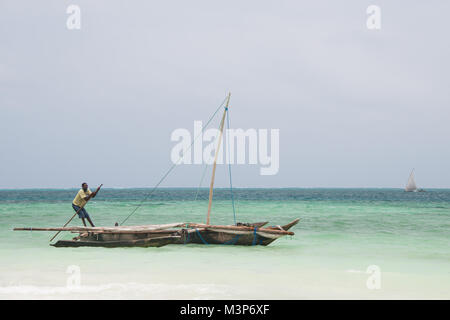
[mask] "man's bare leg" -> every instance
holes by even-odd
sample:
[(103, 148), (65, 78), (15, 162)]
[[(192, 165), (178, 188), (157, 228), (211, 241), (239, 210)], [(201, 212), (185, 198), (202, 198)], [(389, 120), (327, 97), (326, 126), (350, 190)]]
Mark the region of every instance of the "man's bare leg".
[(96, 227), (95, 226), (90, 218), (91, 217), (87, 217), (88, 222), (90, 223), (92, 227)]
[(86, 227), (86, 225), (85, 218), (81, 218), (84, 226)]

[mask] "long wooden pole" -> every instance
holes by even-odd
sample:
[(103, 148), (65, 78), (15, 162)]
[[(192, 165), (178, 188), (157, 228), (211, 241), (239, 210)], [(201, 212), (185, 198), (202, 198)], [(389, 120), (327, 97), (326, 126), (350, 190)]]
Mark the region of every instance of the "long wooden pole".
[(218, 143), (215, 153), (215, 156), (213, 166), (212, 176), (210, 185), (209, 196), (207, 219), (206, 225), (210, 225), (210, 215), (212, 204), (213, 193), (213, 189), (215, 177), (216, 166), (222, 139), (224, 123), (225, 117), (229, 106), (230, 96), (231, 98), (231, 93), (228, 94), (226, 105), (221, 121), (220, 126), (220, 131)]
[[(84, 207), (87, 203), (92, 197), (88, 199), (84, 205), (80, 207), (70, 219), (64, 224), (63, 228), (67, 226), (73, 219)], [(50, 243), (61, 231), (60, 229), (50, 240)], [(97, 189), (95, 192), (95, 194), (100, 190), (103, 184), (101, 184)]]
[[(68, 220), (66, 224), (64, 224), (63, 228), (67, 226), (73, 219), (84, 207), (83, 205), (79, 210), (77, 210), (75, 214)], [(61, 230), (57, 232), (50, 240), (50, 242), (53, 241), (54, 237), (55, 239), (56, 237), (61, 231)]]

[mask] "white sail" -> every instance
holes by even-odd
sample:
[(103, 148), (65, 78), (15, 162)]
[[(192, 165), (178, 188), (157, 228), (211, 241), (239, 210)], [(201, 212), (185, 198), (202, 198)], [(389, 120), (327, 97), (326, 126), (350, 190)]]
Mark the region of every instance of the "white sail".
[(408, 192), (417, 191), (417, 188), (414, 177), (414, 169), (413, 169), (409, 177), (408, 182), (404, 190)]

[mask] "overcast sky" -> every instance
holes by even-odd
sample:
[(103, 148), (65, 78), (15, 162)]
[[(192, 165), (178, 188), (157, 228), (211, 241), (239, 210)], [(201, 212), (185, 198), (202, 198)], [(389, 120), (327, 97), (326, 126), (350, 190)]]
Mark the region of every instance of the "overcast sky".
[[(170, 141), (171, 132), (179, 127), (193, 130), (194, 119), (206, 121), (228, 92), (232, 92), (230, 115), (232, 128), (280, 128), (280, 169), (276, 176), (261, 176), (257, 165), (233, 166), (234, 184), (240, 187), (404, 187), (411, 169), (416, 167), (416, 181), (421, 188), (450, 187), (450, 100), (449, 95), (450, 57), (450, 1), (344, 1), (289, 1), (196, 1), (119, 1), (105, 0), (39, 1), (1, 0), (0, 8), (0, 188), (22, 188), (41, 187), (60, 188), (77, 187), (83, 181), (108, 187), (152, 187), (171, 165), (170, 152), (175, 143)], [(163, 186), (197, 186), (203, 169), (201, 165), (177, 167)], [(68, 30), (66, 9), (71, 3), (81, 7), (81, 30)], [(371, 3), (381, 7), (381, 30), (368, 30), (366, 9)], [(227, 186), (226, 166), (218, 166), (217, 186)]]

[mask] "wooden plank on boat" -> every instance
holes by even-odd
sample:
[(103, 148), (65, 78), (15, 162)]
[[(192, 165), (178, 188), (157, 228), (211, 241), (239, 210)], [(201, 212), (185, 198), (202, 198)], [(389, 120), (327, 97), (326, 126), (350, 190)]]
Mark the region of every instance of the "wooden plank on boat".
[[(242, 226), (220, 225), (215, 225), (197, 224), (191, 223), (187, 226), (193, 228), (205, 228), (208, 230), (218, 229), (221, 230), (248, 231), (252, 232), (256, 229), (252, 227)], [(274, 234), (287, 235), (294, 235), (294, 233), (289, 231), (275, 229), (265, 228), (257, 228), (257, 232), (258, 231)]]
[(281, 226), (271, 227), (267, 227), (270, 229), (278, 229), (280, 228), (286, 231), (287, 231), (292, 227), (297, 224), (300, 220), (298, 217), (297, 219), (296, 219), (289, 223), (285, 225)]
[(105, 227), (83, 227), (79, 226), (71, 227), (58, 227), (36, 228), (33, 227), (17, 228), (12, 229), (15, 231), (65, 231), (82, 232), (105, 233), (109, 232), (114, 233), (137, 233), (142, 232), (142, 233), (155, 231), (162, 230), (166, 230), (171, 228), (182, 227), (188, 225), (185, 223), (175, 223), (171, 224), (153, 225), (131, 226)]
[(177, 236), (170, 236), (168, 237), (150, 238), (146, 239), (132, 240), (108, 241), (102, 241), (70, 240), (58, 240), (55, 244), (50, 244), (55, 247), (106, 247), (110, 248), (123, 247), (161, 247), (173, 243), (177, 243), (181, 237)]
[(264, 221), (264, 222), (246, 223), (239, 223), (239, 222), (235, 225), (238, 226), (244, 226), (255, 227), (259, 228), (262, 227), (268, 223), (268, 221)]

